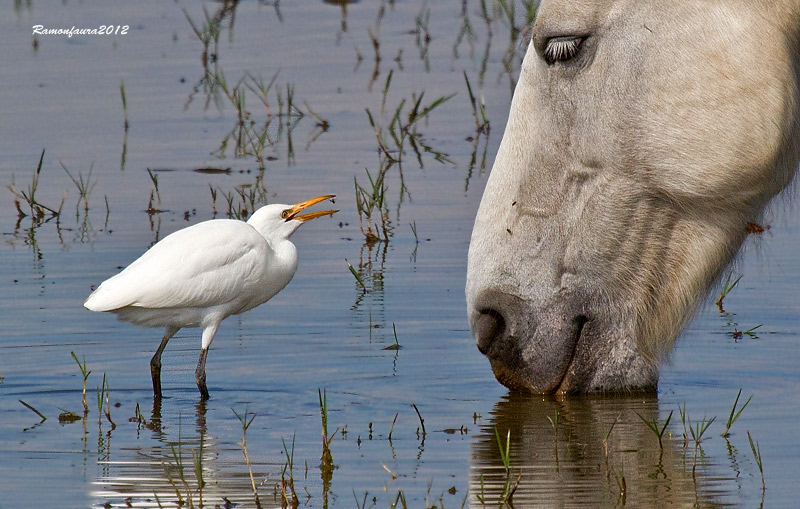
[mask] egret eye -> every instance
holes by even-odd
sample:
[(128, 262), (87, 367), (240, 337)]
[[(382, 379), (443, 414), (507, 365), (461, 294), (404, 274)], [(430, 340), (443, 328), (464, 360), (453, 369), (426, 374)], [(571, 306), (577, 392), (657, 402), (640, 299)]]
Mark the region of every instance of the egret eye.
[(280, 217), (283, 219), (287, 219), (289, 216), (291, 211), (289, 210), (291, 209), (286, 209), (281, 212)]
[(576, 56), (585, 38), (578, 36), (560, 36), (558, 37), (553, 37), (547, 40), (543, 52), (543, 57), (548, 64), (552, 64), (556, 62), (561, 62), (569, 60)]

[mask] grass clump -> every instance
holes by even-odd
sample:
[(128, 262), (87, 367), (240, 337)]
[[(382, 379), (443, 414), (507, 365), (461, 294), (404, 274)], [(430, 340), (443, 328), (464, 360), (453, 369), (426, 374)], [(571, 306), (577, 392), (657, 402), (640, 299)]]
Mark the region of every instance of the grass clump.
[(46, 422), (47, 418), (47, 417), (34, 407), (26, 402), (20, 399), (17, 400), (24, 406), (39, 416), (41, 419), (40, 423)]
[(93, 168), (93, 164), (89, 167), (88, 175), (84, 178), (83, 174), (79, 171), (77, 178), (73, 176), (63, 162), (59, 160), (59, 163), (78, 190), (79, 196), (79, 200), (76, 205), (76, 218), (79, 217), (78, 208), (82, 202), (84, 206), (84, 214), (88, 213), (89, 209), (89, 196), (97, 183), (96, 179), (93, 183), (91, 179)]
[(333, 460), (330, 445), (332, 441), (339, 429), (337, 427), (332, 434), (328, 435), (328, 411), (326, 390), (318, 390), (320, 411), (321, 416), (322, 436), (322, 447), (321, 468), (324, 470), (333, 468)]
[(748, 440), (751, 447), (752, 452), (761, 476), (762, 488), (762, 497), (765, 490), (765, 481), (763, 469), (762, 456), (760, 451), (760, 447), (758, 442), (753, 440), (751, 435), (749, 431), (747, 431)]
[(153, 187), (150, 192), (148, 206), (146, 210), (149, 216), (162, 212), (162, 206), (160, 194), (158, 174), (148, 168), (147, 172)]
[(464, 70), (464, 76), (468, 92), (468, 96), (472, 110), (477, 132), (479, 134), (488, 134), (490, 129), (490, 124), (486, 114), (486, 107), (484, 99), (482, 95), (479, 104), (473, 92), (472, 87), (467, 74)]
[(603, 438), (603, 444), (605, 460), (606, 473), (607, 477), (610, 477), (609, 460), (609, 439), (612, 432), (615, 426), (619, 420), (620, 415), (617, 416), (608, 429), (606, 429), (604, 424), (601, 421), (601, 427)]
[(500, 506), (508, 505), (513, 507), (512, 498), (518, 487), (521, 479), (521, 473), (517, 476), (516, 480), (512, 480), (512, 476), (510, 460), (510, 449), (511, 431), (508, 429), (505, 439), (505, 444), (502, 440), (496, 427), (494, 429), (501, 461), (503, 465), (506, 478), (504, 484), (500, 497)]
[(383, 350), (400, 350), (403, 346), (399, 345), (396, 328), (395, 324), (394, 323), (392, 324), (394, 339), (394, 344), (384, 347)]
[[(18, 214), (18, 220), (30, 216), (35, 227), (54, 218), (59, 218), (64, 202), (64, 198), (58, 207), (53, 208), (43, 204), (37, 198), (37, 194), (45, 150), (43, 149), (37, 166), (34, 172), (31, 184), (26, 189), (22, 190), (17, 188), (13, 177), (11, 183), (7, 187), (15, 197), (14, 203)], [(24, 202), (29, 212), (24, 212), (22, 204)]]
[(84, 415), (88, 415), (88, 406), (86, 398), (87, 382), (88, 378), (91, 373), (86, 366), (86, 361), (84, 355), (83, 362), (79, 361), (77, 355), (71, 351), (71, 355), (77, 364), (81, 372), (83, 378), (82, 397), (82, 401), (84, 409)]
[(752, 395), (747, 399), (740, 409), (736, 413), (736, 408), (742, 391), (741, 387), (738, 392), (730, 413), (726, 422), (725, 429), (721, 435), (722, 437), (727, 438), (730, 434), (729, 432), (731, 427), (736, 421), (752, 399)]
[(255, 418), (256, 414), (248, 411), (246, 407), (244, 413), (241, 415), (232, 409), (233, 412), (241, 423), (242, 429), (242, 440), (240, 444), (246, 464), (247, 464), (254, 498), (255, 503), (258, 508), (261, 509), (261, 504), (257, 490), (252, 468), (247, 448), (247, 443), (246, 439), (247, 431)]
[(741, 279), (742, 279), (743, 275), (741, 275), (737, 278), (731, 282), (731, 277), (732, 276), (728, 275), (722, 289), (720, 294), (715, 302), (720, 313), (724, 312), (723, 305), (723, 301), (726, 296), (734, 289)]
[(362, 289), (365, 294), (368, 290), (362, 278), (349, 261), (345, 260), (348, 266), (349, 270), (354, 277), (356, 281)]
[(636, 411), (636, 414), (647, 426), (654, 434), (658, 439), (659, 447), (662, 452), (663, 450), (663, 437), (665, 433), (666, 429), (670, 422), (674, 411), (670, 411), (669, 415), (663, 425), (659, 427), (658, 420), (649, 421), (642, 416)]
[(701, 442), (705, 440), (704, 435), (710, 426), (714, 422), (715, 418), (714, 416), (708, 421), (704, 415), (702, 420), (696, 422), (694, 426), (690, 425), (689, 428), (690, 433), (694, 442), (693, 463), (692, 472), (694, 477), (695, 474), (698, 450), (700, 450)]
[(105, 416), (107, 420), (112, 426), (112, 430), (116, 428), (116, 424), (111, 417), (110, 410), (109, 393), (110, 391), (108, 381), (104, 372), (101, 386), (97, 388), (97, 403), (99, 415), (98, 418), (99, 423), (103, 415)]
[(124, 119), (124, 128), (126, 132), (129, 127), (127, 108), (127, 103), (125, 90), (124, 81), (121, 81), (120, 86), (120, 90), (123, 109)]
[(386, 198), (386, 188), (384, 180), (388, 167), (382, 167), (375, 178), (366, 170), (369, 185), (365, 187), (360, 185), (356, 177), (354, 179), (356, 206), (359, 217), (360, 228), (368, 246), (378, 242), (388, 242), (392, 230)]
[(732, 337), (737, 340), (742, 338), (745, 334), (746, 335), (752, 338), (758, 338), (758, 335), (754, 331), (762, 326), (764, 324), (759, 324), (755, 326), (743, 331), (736, 329), (731, 333)]
[(293, 436), (290, 450), (287, 446), (285, 440), (281, 439), (287, 460), (282, 470), (280, 487), (281, 499), (281, 503), (282, 507), (291, 507), (295, 508), (299, 506), (299, 500), (295, 489), (293, 471), (294, 462), (295, 434)]
[[(410, 100), (403, 98), (394, 110), (387, 127), (378, 123), (370, 109), (366, 109), (369, 122), (374, 131), (380, 152), (389, 161), (393, 163), (402, 163), (407, 141), (416, 155), (418, 162), (422, 166), (422, 152), (430, 154), (438, 161), (449, 161), (446, 154), (436, 151), (424, 142), (422, 135), (418, 130), (418, 126), (422, 120), (427, 118), (434, 110), (456, 95), (455, 93), (437, 98), (427, 105), (423, 105), (424, 91), (419, 94), (413, 93)], [(392, 78), (393, 70), (387, 77), (384, 88), (381, 108), (381, 112), (385, 110), (386, 99)], [(408, 104), (412, 105), (403, 116), (404, 107)], [(390, 139), (394, 146), (389, 144)]]

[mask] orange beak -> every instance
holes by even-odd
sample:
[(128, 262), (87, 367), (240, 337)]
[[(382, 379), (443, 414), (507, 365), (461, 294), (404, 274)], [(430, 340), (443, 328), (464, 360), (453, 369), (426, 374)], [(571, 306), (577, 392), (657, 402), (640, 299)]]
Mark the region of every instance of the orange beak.
[(286, 221), (297, 220), (305, 222), (315, 218), (333, 214), (339, 211), (337, 210), (328, 210), (308, 213), (306, 214), (298, 215), (301, 211), (322, 201), (335, 198), (335, 195), (324, 195), (293, 205), (289, 212), (288, 216), (286, 217)]

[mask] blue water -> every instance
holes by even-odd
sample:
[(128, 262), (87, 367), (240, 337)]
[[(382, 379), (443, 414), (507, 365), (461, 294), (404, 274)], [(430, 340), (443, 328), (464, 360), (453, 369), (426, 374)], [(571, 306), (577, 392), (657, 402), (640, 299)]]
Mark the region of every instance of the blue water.
[[(174, 506), (178, 491), (187, 503), (255, 505), (249, 469), (241, 450), (242, 426), (235, 413), (256, 413), (245, 437), (261, 505), (281, 506), (280, 488), (294, 437), (292, 474), (299, 504), (316, 507), (390, 506), (401, 492), (410, 507), (495, 505), (509, 478), (517, 505), (649, 505), (662, 500), (680, 505), (791, 506), (800, 456), (795, 436), (798, 417), (798, 214), (781, 205), (766, 218), (772, 228), (751, 242), (733, 272), (744, 276), (718, 313), (712, 299), (681, 339), (662, 375), (658, 398), (593, 398), (556, 401), (510, 395), (495, 380), (468, 332), (463, 295), (467, 249), (472, 222), (506, 120), (511, 88), (524, 44), (509, 44), (510, 30), (497, 4), (487, 25), (478, 2), (467, 2), (467, 16), (475, 38), (464, 37), (454, 51), (464, 20), (461, 2), (310, 3), (270, 5), (243, 1), (224, 21), (207, 66), (232, 87), (249, 74), (266, 84), (279, 72), (268, 96), (272, 113), (278, 110), (277, 87), (286, 108), (288, 83), (305, 118), (274, 117), (261, 162), (252, 153), (236, 157), (237, 112), (222, 90), (204, 82), (203, 47), (186, 16), (199, 28), (222, 7), (219, 3), (16, 3), (0, 19), (4, 87), (0, 93), (0, 181), (25, 192), (31, 184), (41, 151), (45, 150), (36, 199), (54, 209), (63, 201), (61, 217), (39, 224), (17, 214), (12, 193), (0, 194), (1, 256), (0, 337), (0, 507)], [(154, 409), (148, 364), (162, 331), (142, 329), (84, 310), (81, 304), (92, 288), (172, 231), (228, 212), (227, 194), (235, 207), (243, 203), (238, 191), (258, 190), (260, 201), (292, 203), (322, 194), (335, 193), (341, 213), (306, 224), (294, 237), (301, 263), (293, 282), (267, 305), (223, 323), (206, 364), (211, 400), (200, 406), (193, 375), (199, 349), (199, 330), (182, 330), (171, 342), (163, 357), (164, 402)], [(353, 179), (364, 187), (379, 168), (376, 139), (364, 109), (369, 108), (385, 127), (400, 101), (425, 91), (424, 103), (456, 93), (417, 127), (431, 149), (448, 155), (443, 163), (424, 153), (421, 167), (408, 144), (403, 165), (387, 171), (387, 210), (392, 229), (389, 243), (365, 244), (355, 203)], [(38, 36), (34, 47), (33, 24), (49, 27), (129, 25), (125, 36)], [(716, 416), (695, 462), (692, 442), (684, 448), (678, 407), (685, 404), (691, 423)], [(492, 132), (477, 138), (462, 72), (485, 101)], [(333, 470), (321, 468), (319, 388), (327, 394)], [(63, 410), (83, 416), (81, 374), (70, 351), (88, 365), (88, 417), (59, 424)], [(726, 441), (720, 435), (738, 389), (751, 400)], [(672, 410), (664, 450), (637, 414), (663, 423)], [(501, 462), (494, 429), (511, 432), (510, 474)], [(246, 107), (261, 127), (269, 113), (252, 90), (246, 89)], [(92, 183), (87, 211), (63, 166)], [(111, 422), (98, 411), (97, 390), (105, 373), (108, 382)], [(763, 459), (765, 492), (747, 436), (758, 441)], [(205, 486), (200, 495), (192, 454), (201, 458)], [(360, 272), (368, 291), (364, 292), (349, 271), (346, 259)], [(125, 88), (129, 129), (124, 130), (120, 82)], [(382, 92), (390, 70), (393, 76), (381, 117)], [(603, 433), (615, 420), (606, 460)], [(377, 76), (375, 55), (368, 28), (380, 42)], [(756, 337), (732, 335), (761, 324)], [(330, 123), (323, 132), (308, 108)], [(17, 400), (23, 400), (48, 418), (44, 421)], [(416, 20), (421, 19), (422, 49), (417, 45)], [(185, 485), (176, 467), (183, 457)], [(561, 415), (558, 431), (547, 420)], [(425, 52), (425, 25), (431, 38)]]

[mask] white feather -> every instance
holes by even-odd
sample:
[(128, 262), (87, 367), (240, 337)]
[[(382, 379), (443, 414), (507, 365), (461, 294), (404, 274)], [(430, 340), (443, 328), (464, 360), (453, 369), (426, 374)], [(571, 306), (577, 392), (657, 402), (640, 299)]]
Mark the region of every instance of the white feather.
[[(246, 298), (257, 298), (258, 289), (266, 290), (267, 295), (258, 304), (265, 302), (282, 288), (262, 288), (264, 276), (270, 273), (270, 267), (275, 263), (275, 254), (268, 241), (251, 226), (241, 221), (221, 219), (200, 223), (171, 234), (155, 245), (120, 273), (105, 281), (86, 299), (85, 306), (92, 311), (114, 311), (128, 306), (153, 309), (182, 307), (199, 308), (222, 305)], [(293, 275), (293, 271), (285, 280), (284, 286)]]

